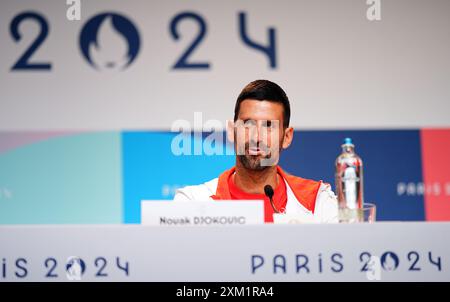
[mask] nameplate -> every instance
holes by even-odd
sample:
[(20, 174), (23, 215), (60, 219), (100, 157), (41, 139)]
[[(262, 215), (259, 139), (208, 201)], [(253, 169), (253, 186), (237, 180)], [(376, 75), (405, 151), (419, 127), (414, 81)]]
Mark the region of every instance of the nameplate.
[(141, 223), (145, 225), (164, 226), (214, 226), (247, 225), (264, 224), (264, 211), (263, 202), (259, 200), (252, 200), (240, 201), (232, 200), (210, 201), (179, 201), (157, 200), (143, 200), (141, 203)]

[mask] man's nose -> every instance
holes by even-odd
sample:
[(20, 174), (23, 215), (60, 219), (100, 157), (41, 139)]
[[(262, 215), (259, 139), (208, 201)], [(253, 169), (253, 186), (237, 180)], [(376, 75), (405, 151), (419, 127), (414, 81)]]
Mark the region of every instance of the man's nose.
[(258, 143), (262, 142), (262, 139), (264, 136), (263, 130), (264, 132), (265, 130), (263, 126), (263, 121), (258, 121), (251, 134), (251, 140)]

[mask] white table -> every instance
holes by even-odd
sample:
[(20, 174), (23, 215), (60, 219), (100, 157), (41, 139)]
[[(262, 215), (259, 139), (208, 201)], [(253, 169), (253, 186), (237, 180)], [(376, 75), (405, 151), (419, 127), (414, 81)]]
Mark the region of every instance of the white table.
[[(118, 225), (96, 226), (74, 225), (34, 226), (0, 226), (0, 281), (66, 281), (70, 279), (92, 281), (223, 281), (377, 281), (450, 281), (450, 223), (402, 222), (385, 222), (372, 224), (286, 225), (266, 225), (219, 227), (157, 227), (134, 225)], [(372, 258), (371, 267), (368, 272), (361, 271), (372, 255), (379, 258)], [(68, 258), (73, 256), (83, 259), (68, 262), (74, 265), (67, 269)]]

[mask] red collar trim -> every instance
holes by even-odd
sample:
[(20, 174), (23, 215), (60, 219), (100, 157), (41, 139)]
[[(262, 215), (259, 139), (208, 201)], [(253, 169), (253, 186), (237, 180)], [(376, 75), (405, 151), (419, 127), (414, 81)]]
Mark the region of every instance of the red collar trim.
[[(288, 174), (281, 169), (281, 167), (277, 166), (277, 171), (286, 181), (293, 192), (297, 200), (307, 209), (312, 212), (314, 212), (315, 204), (318, 192), (322, 181), (317, 181), (306, 179), (292, 175)], [(235, 171), (235, 167), (232, 168), (224, 172), (220, 175), (218, 179), (218, 183), (215, 195), (212, 195), (211, 198), (215, 200), (227, 200), (231, 199), (228, 183), (228, 179)]]

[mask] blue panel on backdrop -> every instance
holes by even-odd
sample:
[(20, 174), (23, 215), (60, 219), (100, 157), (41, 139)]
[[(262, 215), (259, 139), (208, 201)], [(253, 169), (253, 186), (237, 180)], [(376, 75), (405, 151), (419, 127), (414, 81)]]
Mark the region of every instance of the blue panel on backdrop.
[(410, 130), (406, 131), (296, 131), (293, 143), (290, 148), (283, 153), (279, 164), (288, 172), (306, 178), (325, 181), (332, 184), (334, 189), (334, 161), (341, 151), (341, 145), (345, 137), (351, 137), (355, 145), (356, 153), (360, 155), (364, 164), (364, 194), (366, 202), (374, 202), (377, 206), (377, 220), (424, 220), (424, 202), (422, 196), (409, 196), (397, 193), (397, 184), (410, 182), (417, 183), (422, 182), (421, 150), (420, 145), (419, 131)]
[[(180, 186), (199, 184), (214, 178), (227, 169), (234, 165), (235, 157), (231, 155), (215, 155), (211, 156), (203, 155), (187, 155), (177, 156), (172, 153), (171, 147), (172, 139), (178, 134), (167, 132), (123, 132), (122, 137), (123, 152), (124, 206), (124, 223), (140, 223), (140, 201), (144, 199), (172, 199), (175, 189)], [(194, 147), (194, 141), (191, 146)]]

